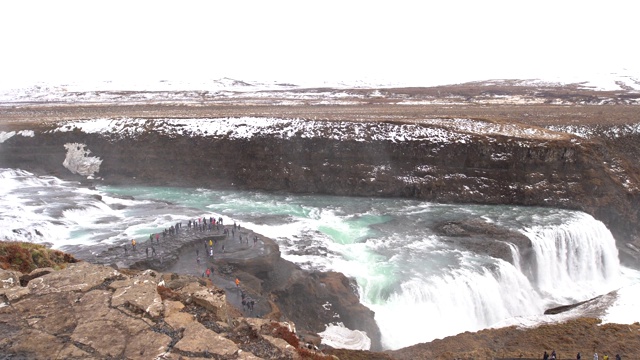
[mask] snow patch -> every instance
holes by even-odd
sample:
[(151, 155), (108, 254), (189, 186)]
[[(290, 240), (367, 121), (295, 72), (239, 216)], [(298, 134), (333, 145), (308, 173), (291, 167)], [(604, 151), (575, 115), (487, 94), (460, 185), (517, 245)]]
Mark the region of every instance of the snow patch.
[(7, 132), (0, 132), (0, 143), (4, 142), (10, 138), (16, 135), (20, 135), (26, 137), (34, 137), (36, 133), (32, 130), (23, 130), (16, 133), (15, 131)]
[(72, 121), (64, 123), (51, 131), (58, 132), (68, 132), (76, 129), (86, 133), (98, 134), (112, 138), (134, 138), (143, 133), (154, 132), (170, 137), (191, 136), (236, 139), (248, 139), (261, 136), (274, 136), (286, 139), (295, 137), (306, 138), (321, 138), (338, 140), (365, 141), (390, 141), (394, 142), (413, 141), (426, 141), (438, 143), (464, 143), (471, 140), (471, 135), (459, 132), (455, 129), (447, 129), (425, 126), (421, 123), (409, 124), (352, 122), (342, 121), (324, 121), (297, 119), (284, 119), (253, 117), (244, 117), (240, 118), (194, 119), (159, 119), (153, 120), (124, 118), (120, 119), (100, 119), (81, 121)]
[(102, 162), (101, 158), (89, 156), (91, 150), (85, 150), (86, 146), (85, 144), (75, 143), (68, 143), (63, 146), (67, 149), (66, 157), (62, 165), (73, 173), (89, 177), (93, 177), (95, 173), (99, 172), (99, 168)]
[(10, 138), (14, 136), (15, 136), (16, 132), (14, 131), (10, 131), (12, 132), (0, 132), (0, 143), (3, 143)]
[(587, 126), (583, 125), (579, 126), (567, 125), (555, 125), (547, 127), (549, 130), (568, 133), (587, 139), (599, 136), (603, 136), (611, 139), (615, 139), (626, 136), (640, 134), (640, 123), (630, 124), (607, 126)]
[(327, 325), (325, 331), (319, 333), (322, 339), (322, 343), (330, 346), (336, 348), (355, 350), (369, 350), (371, 346), (371, 340), (364, 331), (356, 330), (350, 330), (341, 323), (336, 324), (331, 324)]

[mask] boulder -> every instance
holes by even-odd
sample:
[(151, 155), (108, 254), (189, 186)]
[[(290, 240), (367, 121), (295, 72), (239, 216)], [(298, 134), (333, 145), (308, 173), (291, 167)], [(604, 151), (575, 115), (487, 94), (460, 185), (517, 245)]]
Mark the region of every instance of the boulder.
[(164, 309), (164, 321), (170, 326), (174, 329), (183, 329), (189, 324), (195, 320), (193, 315), (186, 312), (182, 312), (181, 310), (184, 309), (184, 305), (178, 301), (163, 301)]
[(228, 316), (226, 298), (225, 294), (223, 290), (215, 289), (217, 290), (209, 289), (202, 289), (192, 294), (192, 299), (197, 305), (201, 306), (214, 314), (216, 321), (226, 321)]
[(262, 335), (264, 339), (265, 339), (271, 344), (275, 347), (279, 349), (287, 358), (297, 359), (301, 358), (297, 352), (297, 349), (295, 348), (284, 340), (280, 338), (273, 337), (268, 335)]
[(112, 296), (111, 305), (117, 307), (124, 305), (130, 306), (138, 311), (143, 312), (152, 318), (157, 318), (162, 315), (163, 307), (162, 300), (157, 291), (157, 286), (158, 277), (150, 276), (153, 272), (147, 271), (138, 276), (133, 277), (123, 280), (118, 280), (111, 283), (109, 287), (115, 290)]
[(308, 273), (299, 271), (299, 275), (292, 275), (287, 284), (274, 292), (277, 305), (287, 317), (295, 323), (299, 330), (317, 333), (325, 330), (326, 325), (338, 321), (342, 322), (347, 328), (366, 332), (372, 343), (372, 350), (381, 350), (381, 334), (374, 318), (374, 312), (361, 304), (357, 295), (352, 288), (349, 280), (342, 273), (330, 272), (324, 273), (316, 272)]
[(198, 322), (193, 322), (185, 328), (182, 339), (175, 344), (175, 348), (180, 351), (195, 353), (205, 353), (214, 354), (220, 356), (229, 356), (235, 354), (239, 350), (234, 342), (208, 329)]
[(107, 280), (118, 278), (123, 276), (117, 271), (108, 267), (91, 264), (87, 262), (78, 262), (80, 263), (71, 264), (66, 268), (37, 278), (30, 281), (27, 286), (34, 295), (41, 295), (53, 292), (74, 291), (85, 292), (93, 288), (103, 284)]
[(13, 288), (1, 289), (0, 290), (0, 296), (5, 296), (9, 303), (13, 303), (17, 301), (30, 294), (31, 292), (28, 288), (24, 287), (11, 287)]
[(15, 271), (0, 269), (0, 289), (5, 289), (14, 287), (20, 285), (20, 278), (21, 274), (19, 272)]

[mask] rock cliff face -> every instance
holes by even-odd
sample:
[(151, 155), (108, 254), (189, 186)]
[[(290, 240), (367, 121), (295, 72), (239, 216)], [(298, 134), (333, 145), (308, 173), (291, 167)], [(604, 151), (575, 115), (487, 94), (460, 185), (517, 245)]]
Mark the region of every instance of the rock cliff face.
[(599, 138), (587, 139), (530, 126), (474, 120), (444, 119), (417, 121), (413, 123), (276, 121), (264, 124), (264, 119), (248, 118), (221, 128), (216, 119), (196, 119), (185, 121), (129, 119), (102, 123), (99, 133), (80, 122), (36, 128), (33, 136), (12, 136), (0, 144), (0, 166), (15, 167), (52, 174), (65, 178), (76, 176), (62, 164), (69, 154), (65, 144), (83, 144), (83, 152), (92, 164), (102, 161), (95, 176), (111, 183), (138, 183), (214, 187), (361, 196), (406, 197), (442, 202), (552, 206), (583, 210), (605, 223), (617, 238), (623, 262), (637, 267), (639, 256), (638, 200), (640, 173), (631, 162), (633, 158)]

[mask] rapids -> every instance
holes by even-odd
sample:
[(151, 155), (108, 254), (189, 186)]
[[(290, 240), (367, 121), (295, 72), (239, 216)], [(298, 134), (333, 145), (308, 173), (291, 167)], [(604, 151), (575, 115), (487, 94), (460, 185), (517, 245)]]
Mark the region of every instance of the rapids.
[[(98, 186), (92, 189), (52, 177), (41, 177), (22, 170), (0, 168), (0, 235), (3, 239), (44, 243), (74, 253), (83, 249), (93, 252), (137, 238), (144, 240), (148, 235), (178, 222), (204, 215), (224, 218), (226, 224), (235, 222), (278, 241), (285, 258), (309, 269), (340, 271), (354, 280), (362, 302), (375, 311), (384, 347), (394, 349), (462, 332), (482, 329), (510, 318), (538, 315), (551, 306), (582, 301), (618, 288), (623, 281), (615, 240), (603, 224), (585, 213), (551, 208), (472, 205), (447, 205), (404, 199), (356, 198), (317, 195), (300, 195), (187, 188)], [(454, 248), (431, 229), (435, 223), (476, 218), (521, 232), (532, 240), (535, 253), (535, 273), (521, 272), (522, 260), (514, 246), (515, 263)]]

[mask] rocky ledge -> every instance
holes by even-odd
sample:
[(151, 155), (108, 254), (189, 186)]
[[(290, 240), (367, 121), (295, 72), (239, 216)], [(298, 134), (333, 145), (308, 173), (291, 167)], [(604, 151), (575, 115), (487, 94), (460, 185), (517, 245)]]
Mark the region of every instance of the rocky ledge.
[[(293, 321), (300, 332), (309, 334), (316, 338), (318, 333), (325, 331), (328, 324), (340, 323), (348, 329), (365, 333), (361, 340), (363, 345), (370, 342), (369, 350), (381, 350), (381, 335), (372, 311), (360, 303), (355, 284), (341, 273), (329, 272), (307, 271), (281, 257), (278, 243), (250, 230), (225, 224), (210, 232), (185, 229), (156, 241), (147, 241), (137, 244), (137, 251), (116, 246), (97, 252), (90, 246), (67, 249), (81, 259), (117, 268), (161, 271), (203, 277), (205, 268), (213, 269), (213, 275), (209, 277), (211, 282), (226, 293), (228, 302), (238, 309), (243, 309), (241, 293), (255, 300), (255, 307), (251, 312), (245, 311), (246, 315), (283, 320)], [(197, 260), (197, 250), (204, 255), (210, 240), (215, 256), (204, 256)], [(240, 287), (236, 286), (234, 279), (240, 280)], [(150, 256), (152, 246), (155, 254)], [(353, 332), (354, 336), (360, 336), (358, 332)]]

